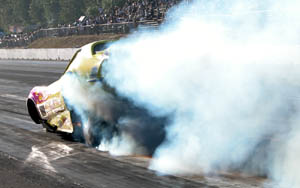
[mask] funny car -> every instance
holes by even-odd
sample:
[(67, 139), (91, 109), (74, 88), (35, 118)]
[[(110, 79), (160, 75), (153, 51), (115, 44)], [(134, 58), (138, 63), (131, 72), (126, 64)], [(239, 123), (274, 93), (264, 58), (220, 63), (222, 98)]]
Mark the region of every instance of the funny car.
[(48, 86), (36, 86), (31, 90), (27, 99), (27, 106), (28, 112), (32, 120), (37, 124), (42, 124), (44, 128), (48, 131), (53, 132), (59, 131), (60, 132), (73, 133), (74, 129), (74, 121), (72, 121), (72, 115), (70, 111), (62, 94), (61, 86), (63, 77), (68, 74), (75, 74), (88, 81), (96, 80), (101, 78), (101, 66), (108, 58), (107, 48), (109, 41), (98, 41), (86, 45), (80, 48), (74, 55), (70, 61), (64, 73), (60, 79), (53, 83)]

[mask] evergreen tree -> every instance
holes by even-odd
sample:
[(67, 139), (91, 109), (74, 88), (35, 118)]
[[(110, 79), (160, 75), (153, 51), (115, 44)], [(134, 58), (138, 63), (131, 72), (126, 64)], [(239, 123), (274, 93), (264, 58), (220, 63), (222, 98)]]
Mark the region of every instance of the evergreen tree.
[(99, 15), (99, 9), (102, 5), (101, 4), (101, 0), (86, 0), (84, 1), (85, 5), (85, 15), (90, 16), (95, 16)]
[(59, 21), (59, 19), (60, 5), (59, 0), (44, 0), (43, 2), (45, 13), (45, 17), (47, 21), (47, 23), (51, 26), (56, 26)]
[(9, 23), (12, 23), (12, 15), (11, 17), (13, 10), (11, 6), (11, 2), (12, 4), (11, 0), (0, 0), (0, 27), (4, 29), (6, 32), (8, 29)]
[(123, 6), (125, 4), (126, 0), (103, 0), (100, 2), (102, 2), (101, 4), (105, 11), (110, 11), (108, 10), (116, 6)]
[(30, 0), (13, 0), (11, 5), (12, 5), (13, 14), (11, 16), (14, 18), (13, 23), (19, 25), (25, 25), (30, 24), (29, 9), (30, 4)]
[(80, 17), (80, 16), (84, 14), (84, 4), (83, 0), (60, 0), (60, 8), (61, 6), (60, 13), (60, 19), (62, 23), (70, 23), (74, 21)]
[(39, 25), (43, 26), (47, 25), (45, 16), (45, 12), (43, 6), (43, 0), (31, 0), (30, 6), (29, 9), (29, 14), (31, 18), (32, 23), (35, 25)]

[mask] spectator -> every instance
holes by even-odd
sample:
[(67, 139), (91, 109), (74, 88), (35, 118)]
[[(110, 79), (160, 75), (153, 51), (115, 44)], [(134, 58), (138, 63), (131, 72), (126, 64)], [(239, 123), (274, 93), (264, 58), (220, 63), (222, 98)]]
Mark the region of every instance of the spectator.
[[(83, 26), (92, 26), (99, 24), (121, 23), (128, 22), (133, 22), (138, 24), (142, 22), (149, 21), (154, 21), (158, 22), (158, 20), (164, 19), (165, 14), (169, 8), (177, 4), (182, 0), (126, 0), (123, 7), (119, 7), (115, 6), (105, 12), (102, 8), (98, 8), (98, 16), (94, 17), (87, 17), (83, 20), (77, 20), (73, 23), (69, 23), (59, 24), (58, 27), (61, 28), (68, 26), (68, 29), (72, 27)], [(0, 47), (15, 47), (24, 45), (28, 44), (37, 38), (42, 37), (39, 34), (39, 30), (30, 33), (10, 34), (5, 35), (0, 37)], [(184, 0), (188, 3), (192, 0)]]

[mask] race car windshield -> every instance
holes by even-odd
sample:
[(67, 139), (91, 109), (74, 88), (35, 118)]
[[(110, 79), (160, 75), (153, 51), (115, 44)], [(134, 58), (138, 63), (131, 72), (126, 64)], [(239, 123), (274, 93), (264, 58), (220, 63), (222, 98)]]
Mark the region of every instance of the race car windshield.
[(95, 44), (93, 47), (92, 53), (93, 55), (106, 49), (110, 45), (112, 41), (102, 41), (100, 42)]
[(80, 48), (77, 52), (76, 50), (76, 52), (73, 56), (65, 70), (64, 73), (65, 74), (70, 67), (72, 63), (77, 56), (81, 50)]

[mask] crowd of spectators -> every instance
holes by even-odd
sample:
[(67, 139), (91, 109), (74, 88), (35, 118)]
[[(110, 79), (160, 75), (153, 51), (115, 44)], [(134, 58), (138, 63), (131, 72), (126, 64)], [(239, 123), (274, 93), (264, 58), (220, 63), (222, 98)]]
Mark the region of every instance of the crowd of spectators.
[(0, 48), (3, 47), (20, 47), (25, 46), (29, 43), (36, 39), (38, 37), (34, 34), (38, 32), (36, 31), (32, 32), (24, 33), (19, 33), (9, 34), (5, 35), (0, 38)]
[(88, 17), (82, 21), (77, 20), (73, 25), (81, 25), (104, 24), (114, 23), (133, 22), (140, 22), (148, 20), (149, 21), (155, 21), (163, 19), (167, 10), (181, 1), (182, 0), (127, 0), (122, 7), (114, 6), (109, 11), (105, 11), (99, 7), (99, 15), (95, 17)]
[[(84, 16), (84, 19), (80, 20), (76, 20), (74, 23), (68, 24), (63, 24), (58, 26), (58, 28), (64, 27), (89, 26), (105, 24), (111, 24), (133, 22), (138, 24), (142, 22), (154, 22), (159, 23), (163, 20), (168, 9), (172, 7), (182, 1), (192, 1), (190, 0), (127, 0), (122, 7), (115, 6), (108, 10), (104, 10), (101, 8), (99, 8), (99, 13), (97, 16), (93, 17)], [(10, 46), (10, 44), (15, 43), (21, 44), (17, 46), (25, 45), (39, 37), (36, 34), (39, 30), (27, 33), (11, 34), (0, 36), (0, 47)]]

